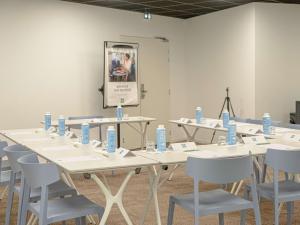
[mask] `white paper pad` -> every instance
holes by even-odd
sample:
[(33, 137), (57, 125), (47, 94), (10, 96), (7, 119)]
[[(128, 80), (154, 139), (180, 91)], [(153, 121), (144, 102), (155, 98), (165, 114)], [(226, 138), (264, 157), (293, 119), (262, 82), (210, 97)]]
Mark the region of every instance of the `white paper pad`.
[(18, 131), (14, 132), (10, 132), (7, 134), (12, 135), (22, 135), (33, 134), (33, 132), (31, 131)]
[(37, 138), (28, 138), (22, 140), (25, 142), (39, 142), (48, 141), (52, 140), (48, 137), (41, 137)]
[(95, 161), (103, 159), (103, 158), (98, 156), (92, 155), (88, 156), (81, 156), (73, 157), (65, 158), (57, 159), (57, 161), (62, 162), (74, 162), (89, 161)]
[(281, 144), (268, 144), (270, 145), (265, 145), (267, 148), (281, 150), (293, 150), (298, 148), (295, 147)]
[(76, 150), (76, 148), (72, 146), (67, 145), (63, 145), (63, 146), (47, 147), (41, 149), (44, 151), (61, 151), (72, 150)]

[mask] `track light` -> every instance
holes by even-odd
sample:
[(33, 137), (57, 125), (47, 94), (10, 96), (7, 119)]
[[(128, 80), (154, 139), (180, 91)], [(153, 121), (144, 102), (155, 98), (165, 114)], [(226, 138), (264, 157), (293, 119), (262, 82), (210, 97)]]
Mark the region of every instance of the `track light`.
[(152, 16), (149, 10), (147, 9), (145, 9), (144, 15), (144, 19), (147, 20), (151, 20), (152, 18)]

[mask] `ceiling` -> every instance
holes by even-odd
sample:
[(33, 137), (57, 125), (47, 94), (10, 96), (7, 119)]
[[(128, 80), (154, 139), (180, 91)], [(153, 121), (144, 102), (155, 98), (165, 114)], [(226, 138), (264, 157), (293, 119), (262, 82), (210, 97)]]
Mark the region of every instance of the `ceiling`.
[(283, 3), (291, 3), (300, 4), (300, 0), (236, 0), (62, 0), (64, 1), (73, 2), (92, 5), (105, 7), (138, 12), (145, 12), (145, 10), (149, 10), (152, 14), (156, 15), (160, 15), (185, 19), (214, 12), (228, 8), (234, 7), (252, 2), (260, 2)]

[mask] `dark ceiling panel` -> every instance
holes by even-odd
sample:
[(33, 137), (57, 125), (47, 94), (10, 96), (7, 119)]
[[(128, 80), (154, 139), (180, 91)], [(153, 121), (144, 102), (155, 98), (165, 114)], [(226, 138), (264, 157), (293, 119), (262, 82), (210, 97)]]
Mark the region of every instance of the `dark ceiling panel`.
[(146, 10), (150, 11), (150, 13), (158, 15), (173, 17), (185, 19), (197, 16), (202, 15), (221, 10), (228, 8), (234, 7), (252, 2), (262, 2), (285, 3), (289, 3), (300, 4), (300, 0), (61, 0), (64, 1), (93, 5), (99, 6), (119, 9), (133, 11), (143, 12)]

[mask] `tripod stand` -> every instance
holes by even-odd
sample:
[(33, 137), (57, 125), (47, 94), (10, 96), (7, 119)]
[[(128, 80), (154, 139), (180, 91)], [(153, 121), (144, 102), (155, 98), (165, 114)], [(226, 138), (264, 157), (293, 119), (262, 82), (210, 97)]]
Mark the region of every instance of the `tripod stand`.
[[(226, 108), (229, 114), (229, 117), (231, 117), (231, 114), (234, 118), (235, 116), (235, 115), (233, 107), (231, 102), (231, 98), (229, 96), (229, 89), (227, 86), (226, 91), (226, 96), (223, 103), (218, 119), (220, 119), (222, 116), (223, 111), (224, 111), (225, 106), (226, 104)], [(215, 129), (212, 137), (211, 142), (212, 143), (216, 133), (216, 131)]]

